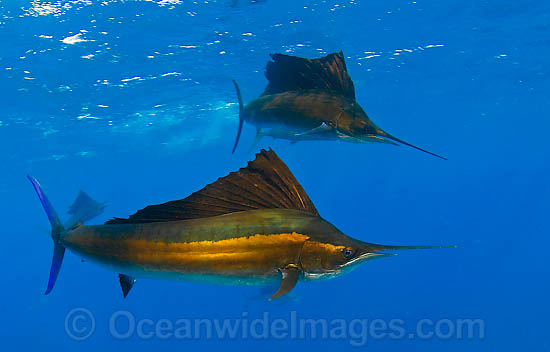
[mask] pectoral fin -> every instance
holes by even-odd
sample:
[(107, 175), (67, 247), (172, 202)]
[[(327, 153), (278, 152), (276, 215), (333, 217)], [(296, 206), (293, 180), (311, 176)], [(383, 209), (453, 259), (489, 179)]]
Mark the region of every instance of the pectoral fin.
[(290, 292), (295, 286), (299, 278), (300, 270), (297, 265), (290, 265), (285, 268), (280, 270), (282, 274), (282, 280), (281, 285), (274, 295), (269, 299), (272, 300), (278, 298)]
[(126, 297), (136, 281), (136, 279), (130, 276), (123, 274), (119, 274), (119, 279), (121, 288), (123, 293), (123, 297), (126, 298)]
[(310, 130), (299, 133), (294, 134), (295, 137), (305, 136), (310, 135), (312, 135), (325, 132), (332, 130), (332, 126), (331, 128), (327, 123), (324, 122), (319, 126)]

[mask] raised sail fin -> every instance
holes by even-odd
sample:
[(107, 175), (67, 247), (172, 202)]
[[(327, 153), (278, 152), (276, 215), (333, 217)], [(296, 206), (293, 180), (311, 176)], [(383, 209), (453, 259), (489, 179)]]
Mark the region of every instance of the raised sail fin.
[(354, 85), (349, 75), (348, 75), (343, 53), (334, 53), (318, 59), (309, 59), (281, 54), (271, 54), (272, 61), (267, 63), (265, 75), (269, 82), (262, 95), (267, 95), (280, 93), (288, 91), (307, 90), (324, 90), (329, 91), (334, 94), (339, 94), (351, 99), (355, 99), (355, 94)]
[(270, 149), (269, 151), (263, 150), (257, 154), (255, 160), (249, 162), (247, 166), (222, 178), (184, 199), (146, 207), (127, 219), (114, 218), (106, 223), (110, 224), (145, 223), (194, 219), (221, 215), (229, 213), (258, 209), (271, 209), (278, 208), (299, 210), (318, 216), (317, 210), (302, 187), (279, 157)]

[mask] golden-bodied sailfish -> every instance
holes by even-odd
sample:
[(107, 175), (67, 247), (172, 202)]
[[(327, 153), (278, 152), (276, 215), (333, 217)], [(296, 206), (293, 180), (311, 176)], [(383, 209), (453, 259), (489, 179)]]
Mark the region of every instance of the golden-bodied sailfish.
[(286, 139), (294, 143), (303, 140), (335, 140), (358, 143), (384, 143), (396, 145), (397, 142), (446, 160), (446, 158), (413, 145), (386, 132), (373, 123), (356, 100), (354, 84), (348, 74), (343, 54), (339, 52), (316, 59), (309, 59), (281, 54), (270, 54), (272, 60), (266, 65), (265, 76), (269, 82), (261, 96), (244, 105), (238, 84), (234, 80), (239, 106), (239, 126), (233, 149), (233, 153), (238, 145), (244, 120), (258, 128), (256, 142), (263, 136)]
[(46, 294), (50, 293), (55, 283), (66, 248), (85, 259), (104, 265), (116, 272), (125, 298), (138, 278), (183, 279), (201, 279), (233, 284), (264, 284), (274, 280), (281, 280), (280, 287), (270, 299), (275, 299), (291, 291), (299, 280), (309, 280), (334, 277), (370, 259), (389, 255), (379, 251), (405, 249), (444, 248), (440, 246), (397, 246), (373, 244), (349, 237), (321, 217), (309, 197), (288, 168), (272, 150), (262, 150), (247, 166), (222, 178), (183, 199), (146, 207), (128, 218), (115, 218), (102, 225), (85, 226), (80, 222), (68, 229), (64, 228), (55, 211), (36, 179), (29, 177), (49, 219), (52, 228), (51, 235), (54, 243), (53, 258)]

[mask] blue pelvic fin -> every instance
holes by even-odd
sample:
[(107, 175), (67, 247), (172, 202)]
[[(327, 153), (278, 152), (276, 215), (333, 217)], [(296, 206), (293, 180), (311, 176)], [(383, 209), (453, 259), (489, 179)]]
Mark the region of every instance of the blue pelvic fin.
[(27, 176), (34, 188), (45, 211), (51, 226), (51, 236), (54, 244), (52, 262), (50, 270), (50, 274), (47, 288), (45, 294), (49, 294), (52, 290), (54, 286), (61, 267), (65, 251), (65, 247), (59, 241), (61, 233), (65, 230), (56, 212), (51, 203), (43, 191), (37, 180), (30, 176)]

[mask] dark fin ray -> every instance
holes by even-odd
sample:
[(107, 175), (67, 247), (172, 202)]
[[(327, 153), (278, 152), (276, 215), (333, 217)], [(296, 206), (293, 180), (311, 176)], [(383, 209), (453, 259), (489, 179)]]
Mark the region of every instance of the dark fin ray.
[(290, 266), (280, 270), (282, 275), (282, 279), (281, 284), (279, 288), (275, 293), (269, 300), (273, 300), (285, 295), (291, 291), (295, 286), (299, 278), (300, 270), (295, 266)]
[(194, 219), (221, 215), (229, 213), (259, 209), (274, 209), (278, 208), (300, 210), (318, 217), (318, 212), (304, 190), (287, 167), (272, 150), (261, 150), (253, 161), (248, 162), (248, 166), (219, 179), (184, 199), (146, 207), (127, 219), (114, 218), (106, 223), (111, 224), (144, 223)]
[(237, 134), (234, 145), (232, 151), (232, 153), (234, 153), (237, 147), (241, 134), (244, 121), (243, 116), (243, 104), (241, 92), (239, 87), (236, 81), (232, 80), (233, 83), (235, 87), (238, 100), (239, 108), (239, 124)]
[(126, 298), (129, 292), (132, 288), (136, 281), (136, 279), (130, 276), (123, 274), (118, 273), (121, 288), (123, 293), (123, 297)]
[(280, 93), (288, 91), (307, 90), (323, 90), (355, 100), (355, 94), (354, 85), (348, 74), (343, 54), (343, 52), (334, 53), (318, 59), (309, 59), (281, 54), (271, 54), (272, 61), (267, 63), (265, 75), (269, 82), (263, 94), (261, 95), (267, 95)]
[(421, 151), (444, 160), (448, 160), (447, 158), (416, 146), (409, 143), (405, 141), (393, 136), (386, 132), (379, 129), (378, 134), (380, 136), (382, 136), (405, 145)]

